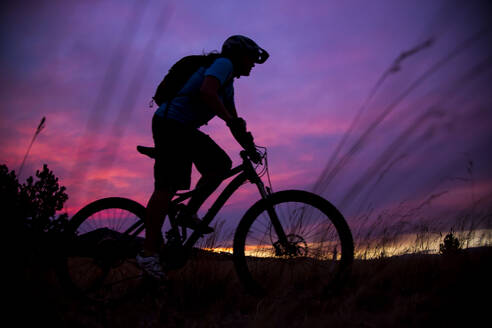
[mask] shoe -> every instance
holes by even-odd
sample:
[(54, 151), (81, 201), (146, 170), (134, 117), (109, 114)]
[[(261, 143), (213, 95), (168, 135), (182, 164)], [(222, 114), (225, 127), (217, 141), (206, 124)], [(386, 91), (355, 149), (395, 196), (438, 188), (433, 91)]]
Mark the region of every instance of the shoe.
[(177, 221), (179, 225), (187, 227), (200, 232), (204, 234), (207, 234), (213, 232), (214, 230), (213, 228), (206, 225), (203, 221), (198, 218), (197, 214), (191, 214), (191, 215), (185, 210), (187, 209), (182, 209), (177, 217)]
[(156, 254), (146, 257), (140, 254), (137, 254), (136, 259), (137, 263), (140, 267), (146, 273), (153, 278), (164, 281), (167, 277), (163, 268), (161, 264), (160, 259), (158, 254)]

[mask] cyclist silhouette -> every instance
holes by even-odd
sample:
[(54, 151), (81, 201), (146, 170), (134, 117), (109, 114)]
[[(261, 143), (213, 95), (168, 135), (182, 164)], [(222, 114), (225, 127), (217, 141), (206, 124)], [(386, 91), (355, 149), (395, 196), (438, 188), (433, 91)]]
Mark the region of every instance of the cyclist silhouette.
[(202, 204), (222, 182), (231, 168), (232, 162), (228, 155), (207, 135), (197, 129), (216, 116), (226, 122), (232, 134), (242, 147), (256, 155), (251, 135), (246, 131), (246, 122), (238, 116), (234, 102), (234, 92), (233, 83), (234, 79), (249, 75), (256, 62), (262, 65), (269, 57), (268, 53), (249, 38), (241, 35), (235, 35), (228, 38), (223, 44), (221, 52), (209, 67), (200, 67), (186, 82), (177, 96), (159, 106), (152, 119), (152, 132), (155, 146), (154, 191), (147, 204), (145, 225), (146, 233), (143, 251), (137, 255), (137, 262), (147, 274), (158, 279), (165, 279), (166, 275), (162, 267), (158, 252), (163, 242), (161, 230), (171, 200), (177, 191), (190, 189), (192, 162), (202, 175), (197, 184), (197, 189), (185, 209), (180, 212), (178, 221), (183, 225), (205, 233), (213, 232), (213, 229), (203, 224), (196, 214)]

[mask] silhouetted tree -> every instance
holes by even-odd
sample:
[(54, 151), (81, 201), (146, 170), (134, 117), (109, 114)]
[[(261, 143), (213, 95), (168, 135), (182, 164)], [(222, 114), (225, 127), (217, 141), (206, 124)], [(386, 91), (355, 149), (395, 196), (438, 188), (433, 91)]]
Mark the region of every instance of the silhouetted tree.
[(443, 255), (449, 255), (458, 253), (461, 248), (461, 244), (458, 238), (454, 236), (453, 232), (449, 232), (445, 237), (443, 241), (444, 242), (440, 244), (440, 253)]
[(44, 163), (42, 171), (36, 170), (36, 179), (29, 177), (23, 185), (19, 183), (14, 171), (9, 172), (7, 165), (0, 165), (0, 198), (2, 202), (2, 208), (7, 220), (13, 220), (13, 224), (17, 229), (34, 231), (35, 232), (61, 232), (68, 221), (68, 215), (64, 214), (56, 216), (56, 212), (62, 209), (64, 202), (69, 198), (65, 192), (66, 188), (59, 185), (58, 179), (48, 167)]
[(14, 171), (9, 172), (7, 166), (2, 164), (0, 167), (0, 200), (4, 214), (13, 213), (12, 210), (18, 206), (19, 198), (19, 184), (16, 176)]

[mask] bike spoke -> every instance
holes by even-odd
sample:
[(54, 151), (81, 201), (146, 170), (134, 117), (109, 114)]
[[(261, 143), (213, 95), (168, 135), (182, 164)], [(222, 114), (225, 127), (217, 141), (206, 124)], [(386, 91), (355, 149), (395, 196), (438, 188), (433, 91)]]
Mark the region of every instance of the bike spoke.
[(72, 251), (67, 258), (65, 271), (68, 278), (67, 282), (71, 290), (84, 297), (96, 301), (109, 301), (118, 299), (127, 294), (138, 285), (142, 272), (134, 259), (140, 247), (143, 237), (130, 234), (143, 225), (142, 219), (146, 209), (139, 204), (130, 200), (121, 198), (109, 198), (100, 200), (88, 205), (73, 217), (79, 225), (76, 231), (77, 237), (74, 242)]
[[(307, 193), (297, 191), (284, 193), (288, 196), (293, 195), (291, 200), (282, 200), (272, 205), (266, 204), (249, 223), (248, 230), (245, 234), (244, 244), (246, 258), (244, 259), (248, 274), (244, 279), (248, 284), (252, 283), (271, 290), (279, 288), (278, 292), (285, 292), (290, 288), (301, 288), (301, 286), (313, 286), (320, 283), (326, 284), (329, 280), (333, 280), (340, 270), (340, 261), (342, 253), (342, 243), (338, 231), (333, 224), (333, 220), (343, 220), (340, 214), (332, 211), (333, 207), (319, 208), (307, 202), (294, 200), (298, 194), (303, 198)], [(274, 210), (287, 239), (286, 241), (280, 240), (271, 224), (268, 205)], [(348, 234), (346, 243), (350, 250), (352, 246), (350, 231), (346, 230)], [(338, 215), (339, 217), (331, 217), (331, 215)], [(308, 201), (312, 198), (308, 195)]]

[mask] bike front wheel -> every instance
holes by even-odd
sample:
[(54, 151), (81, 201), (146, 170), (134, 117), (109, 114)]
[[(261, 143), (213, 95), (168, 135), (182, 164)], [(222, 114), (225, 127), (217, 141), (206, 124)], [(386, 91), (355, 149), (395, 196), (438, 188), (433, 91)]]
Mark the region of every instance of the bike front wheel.
[(142, 273), (135, 260), (136, 253), (141, 248), (145, 233), (144, 226), (145, 207), (135, 201), (125, 198), (114, 197), (97, 200), (87, 205), (74, 215), (69, 223), (68, 232), (72, 237), (67, 248), (65, 259), (59, 269), (59, 274), (62, 282), (69, 291), (88, 300), (105, 302), (120, 299), (135, 290), (141, 279)]
[[(342, 214), (330, 203), (321, 197), (309, 192), (296, 190), (289, 190), (271, 194), (267, 199), (260, 200), (249, 209), (241, 220), (234, 237), (234, 263), (240, 279), (248, 292), (260, 295), (285, 293), (312, 290), (320, 290), (338, 280), (349, 268), (354, 256), (353, 239), (349, 228)], [(272, 211), (280, 223), (285, 237), (283, 241), (278, 230), (279, 226), (275, 227), (271, 220)]]

